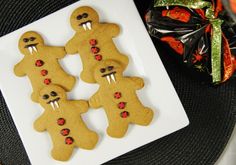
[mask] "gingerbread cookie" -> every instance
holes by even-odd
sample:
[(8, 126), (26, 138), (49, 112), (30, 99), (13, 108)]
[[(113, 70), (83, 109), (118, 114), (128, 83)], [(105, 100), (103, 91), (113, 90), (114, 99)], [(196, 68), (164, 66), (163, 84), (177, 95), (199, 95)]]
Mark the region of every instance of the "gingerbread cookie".
[(34, 126), (35, 129), (40, 132), (47, 130), (49, 133), (53, 142), (53, 148), (51, 152), (52, 157), (57, 160), (64, 161), (68, 160), (71, 157), (74, 147), (79, 147), (85, 149), (89, 149), (89, 150), (94, 148), (98, 140), (98, 135), (94, 132), (88, 129), (81, 117), (81, 114), (88, 111), (88, 105), (87, 101), (81, 100), (73, 100), (75, 101), (68, 100), (64, 89), (56, 85), (49, 85), (40, 90), (38, 97), (38, 101), (45, 110), (43, 114), (35, 121)]
[(70, 19), (72, 28), (77, 32), (70, 41), (66, 44), (65, 48), (68, 54), (74, 54), (79, 53), (83, 64), (83, 70), (81, 74), (81, 79), (89, 83), (94, 83), (95, 81), (93, 75), (93, 69), (96, 64), (103, 60), (110, 59), (116, 60), (120, 62), (123, 68), (126, 68), (128, 61), (128, 57), (120, 53), (117, 49), (112, 39), (119, 35), (120, 29), (118, 25), (110, 23), (99, 23), (99, 17), (96, 11), (90, 7), (85, 6), (76, 9), (72, 14)]
[(94, 108), (98, 108), (103, 107), (105, 110), (108, 118), (109, 124), (107, 131), (108, 135), (113, 137), (120, 138), (124, 136), (128, 128), (129, 123), (132, 123), (145, 126), (149, 124), (153, 117), (153, 111), (149, 108), (143, 106), (136, 94), (136, 90), (143, 88), (144, 84), (143, 79), (136, 77), (124, 77), (123, 74), (124, 69), (121, 64), (113, 60), (106, 60), (101, 62), (95, 67), (94, 74), (95, 79), (100, 86), (99, 90), (93, 95), (89, 101), (90, 106)]
[(24, 33), (21, 37), (19, 41), (19, 48), (20, 52), (24, 55), (24, 58), (15, 66), (14, 71), (16, 75), (21, 77), (27, 75), (31, 82), (33, 88), (33, 92), (31, 96), (32, 100), (36, 102), (37, 98), (39, 89), (52, 83), (57, 84), (63, 87), (67, 91), (71, 90), (75, 84), (76, 78), (66, 73), (61, 67), (58, 61), (59, 59), (63, 58), (66, 54), (64, 47), (58, 47), (46, 46), (42, 37), (38, 33), (31, 31), (28, 32)]

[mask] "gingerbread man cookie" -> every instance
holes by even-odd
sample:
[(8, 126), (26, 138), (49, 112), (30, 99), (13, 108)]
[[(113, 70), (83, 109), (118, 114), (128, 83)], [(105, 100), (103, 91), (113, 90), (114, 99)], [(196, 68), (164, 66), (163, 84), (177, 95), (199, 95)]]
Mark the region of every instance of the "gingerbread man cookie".
[(105, 109), (108, 119), (109, 125), (107, 129), (107, 133), (112, 137), (120, 138), (124, 136), (128, 128), (129, 123), (132, 123), (145, 126), (149, 124), (152, 120), (153, 116), (153, 111), (149, 108), (143, 106), (136, 94), (136, 90), (143, 88), (144, 84), (143, 79), (136, 77), (124, 77), (123, 74), (124, 68), (117, 62), (113, 60), (106, 60), (101, 62), (95, 67), (94, 74), (95, 79), (100, 86), (97, 92), (93, 95), (89, 101), (90, 106), (94, 108), (98, 108), (102, 107)]
[(77, 32), (70, 41), (66, 44), (65, 48), (68, 54), (74, 54), (79, 53), (83, 64), (83, 70), (81, 74), (81, 79), (89, 83), (94, 83), (95, 81), (93, 75), (93, 69), (96, 64), (103, 60), (110, 59), (116, 60), (120, 62), (123, 68), (126, 68), (128, 61), (128, 57), (120, 53), (117, 49), (112, 39), (119, 35), (120, 29), (118, 25), (110, 23), (99, 23), (99, 17), (96, 11), (90, 7), (85, 6), (76, 9), (72, 14), (70, 19), (72, 28)]
[(57, 84), (63, 87), (66, 91), (70, 91), (73, 87), (75, 83), (76, 78), (66, 73), (61, 67), (58, 61), (59, 59), (63, 58), (66, 54), (64, 47), (58, 47), (46, 46), (42, 37), (38, 33), (31, 31), (24, 33), (21, 37), (19, 41), (19, 48), (20, 52), (24, 55), (24, 58), (14, 67), (14, 71), (16, 75), (21, 77), (27, 75), (31, 82), (33, 88), (33, 92), (31, 96), (32, 100), (36, 102), (37, 98), (39, 89), (52, 83)]
[(47, 130), (49, 133), (53, 142), (53, 148), (51, 152), (52, 157), (57, 160), (64, 161), (68, 160), (71, 157), (74, 147), (78, 147), (89, 150), (94, 148), (98, 140), (98, 135), (94, 132), (87, 128), (86, 124), (84, 122), (81, 117), (81, 114), (88, 111), (88, 105), (87, 101), (81, 100), (67, 100), (66, 94), (64, 89), (56, 85), (49, 85), (40, 90), (38, 97), (38, 101), (45, 110), (43, 114), (35, 121), (34, 126), (37, 131), (42, 132)]

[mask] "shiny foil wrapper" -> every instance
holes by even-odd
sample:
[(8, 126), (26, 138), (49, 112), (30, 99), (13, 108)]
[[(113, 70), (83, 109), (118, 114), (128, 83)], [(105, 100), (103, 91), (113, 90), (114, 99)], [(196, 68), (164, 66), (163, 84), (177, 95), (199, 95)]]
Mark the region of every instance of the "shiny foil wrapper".
[(224, 6), (224, 7), (227, 11), (228, 12), (230, 17), (236, 22), (236, 0), (222, 0), (222, 2)]
[(200, 73), (208, 74), (213, 84), (219, 84), (226, 81), (233, 76), (236, 70), (236, 24), (226, 11), (223, 6), (220, 0), (215, 1), (197, 0), (155, 0), (151, 6), (145, 17), (149, 33), (153, 36), (157, 38), (171, 48), (178, 59), (180, 59), (184, 65)]

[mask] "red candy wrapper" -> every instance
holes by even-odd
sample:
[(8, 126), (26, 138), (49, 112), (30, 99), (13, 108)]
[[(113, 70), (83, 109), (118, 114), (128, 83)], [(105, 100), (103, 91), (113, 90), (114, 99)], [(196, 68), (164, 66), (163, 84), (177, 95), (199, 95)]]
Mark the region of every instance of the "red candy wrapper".
[[(178, 58), (188, 67), (198, 71), (209, 75), (213, 84), (219, 84), (226, 81), (233, 76), (236, 70), (236, 24), (226, 11), (220, 0), (213, 1), (209, 0), (155, 0), (147, 13), (145, 18), (150, 34), (166, 44), (167, 45), (172, 48)], [(233, 1), (235, 4), (236, 0)]]

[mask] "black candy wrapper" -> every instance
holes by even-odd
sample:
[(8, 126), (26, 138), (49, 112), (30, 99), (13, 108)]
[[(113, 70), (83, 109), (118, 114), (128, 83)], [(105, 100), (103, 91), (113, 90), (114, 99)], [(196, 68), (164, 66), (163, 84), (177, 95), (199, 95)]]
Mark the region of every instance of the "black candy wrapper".
[(222, 0), (222, 2), (224, 6), (224, 7), (228, 12), (229, 14), (236, 23), (236, 0)]
[[(154, 0), (150, 8), (145, 17), (148, 29), (150, 34), (166, 44), (175, 52), (177, 59), (180, 59), (184, 65), (191, 69), (195, 70), (201, 74), (209, 76), (212, 84), (219, 84), (226, 81), (233, 76), (236, 70), (236, 22), (224, 7), (220, 0), (213, 1), (209, 0)], [(236, 0), (233, 0), (232, 2), (236, 4)], [(226, 1), (231, 2), (230, 0)]]

